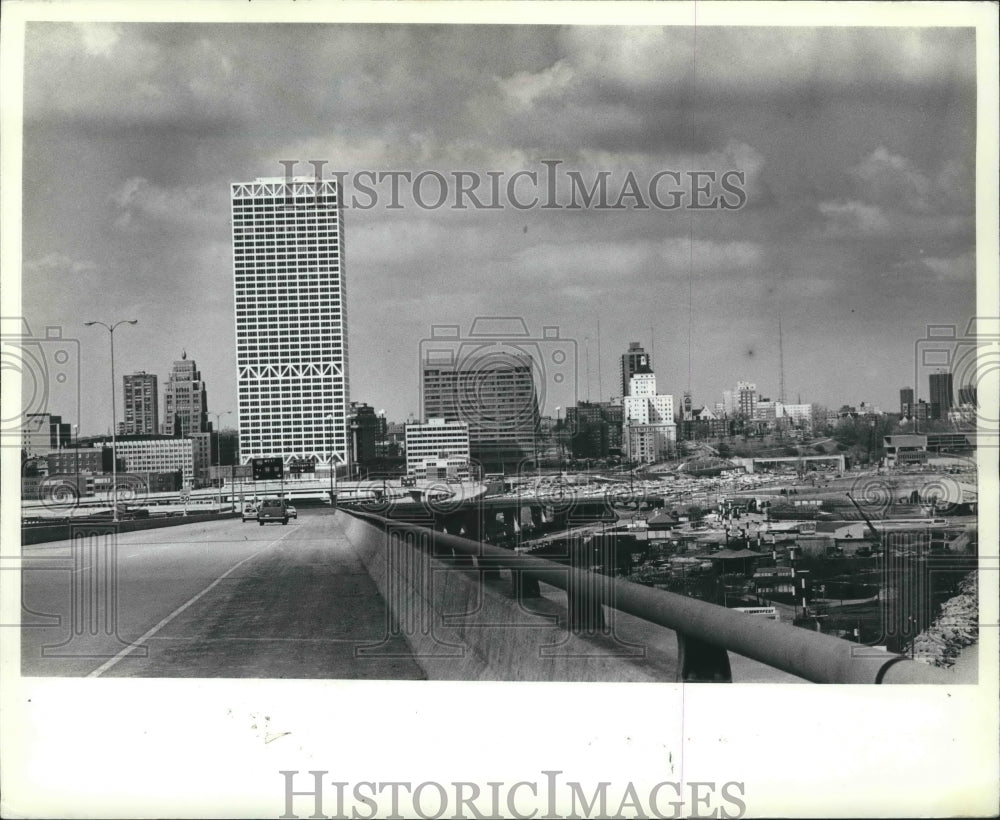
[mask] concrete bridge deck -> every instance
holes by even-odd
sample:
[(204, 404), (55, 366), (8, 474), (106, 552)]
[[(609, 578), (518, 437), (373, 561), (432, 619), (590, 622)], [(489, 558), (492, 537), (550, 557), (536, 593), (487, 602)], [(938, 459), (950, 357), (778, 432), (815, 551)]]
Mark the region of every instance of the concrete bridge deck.
[[(372, 578), (393, 568), (371, 563), (379, 549), (365, 549), (355, 530), (361, 525), (344, 512), (302, 510), (298, 521), (262, 527), (236, 519), (118, 534), (113, 557), (63, 541), (23, 547), (22, 673), (31, 676), (180, 677), (206, 678), (532, 680), (615, 680), (675, 681), (677, 666), (676, 634), (622, 612), (612, 615), (613, 637), (568, 638), (565, 631), (565, 593), (542, 583), (540, 597), (527, 608), (512, 607), (509, 595), (496, 584), (481, 585), (474, 570), (467, 571), (465, 590), (481, 590), (481, 617), (467, 618), (456, 650), (453, 630), (439, 642), (440, 615), (412, 603), (390, 607), (381, 589), (393, 588)], [(735, 680), (757, 682), (798, 681), (792, 676), (734, 654), (732, 663)], [(487, 665), (482, 645), (483, 619), (507, 619), (505, 655)], [(115, 561), (114, 616), (108, 621), (107, 587), (101, 600), (90, 600), (109, 561)], [(455, 590), (458, 579), (438, 574), (440, 582)], [(427, 650), (427, 638), (445, 651)], [(401, 624), (394, 611), (411, 620)]]
[[(24, 549), (23, 605), (33, 612), (24, 614), (22, 633), (22, 671), (27, 675), (191, 677), (424, 679), (402, 636), (393, 638), (392, 653), (358, 660), (354, 647), (383, 642), (392, 630), (384, 600), (343, 531), (343, 516), (311, 514), (283, 526), (242, 523), (239, 519), (120, 534), (117, 540), (117, 638), (100, 623), (94, 636), (91, 623), (75, 624), (73, 593), (93, 590), (90, 575), (102, 570), (103, 556), (89, 556), (74, 562), (71, 542), (54, 542)], [(104, 616), (103, 608), (87, 607), (90, 616)], [(76, 624), (85, 633), (68, 640)], [(141, 645), (130, 652), (126, 641)]]
[(307, 511), (286, 526), (259, 526), (233, 519), (114, 534), (105, 523), (81, 532), (76, 539), (22, 548), (22, 673), (31, 676), (130, 676), (135, 677), (490, 680), (675, 682), (682, 667), (686, 680), (769, 682), (810, 680), (834, 682), (892, 682), (965, 682), (887, 654), (857, 656), (853, 644), (656, 590), (377, 516), (358, 516), (327, 508)]

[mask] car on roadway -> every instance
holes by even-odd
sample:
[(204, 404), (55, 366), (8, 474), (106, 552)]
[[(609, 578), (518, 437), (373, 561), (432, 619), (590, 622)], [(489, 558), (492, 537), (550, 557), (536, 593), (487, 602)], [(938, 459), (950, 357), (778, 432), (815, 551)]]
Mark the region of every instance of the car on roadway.
[[(150, 517), (149, 509), (134, 507), (120, 503), (117, 506), (118, 520), (122, 521), (127, 520), (146, 519)], [(109, 509), (94, 514), (90, 517), (113, 519), (113, 510)]]
[(247, 504), (244, 508), (242, 514), (242, 522), (257, 520), (258, 514), (256, 505), (252, 504)]
[(277, 498), (265, 499), (258, 508), (257, 513), (257, 519), (260, 527), (269, 522), (279, 522), (284, 525), (287, 525), (289, 518), (288, 509), (284, 500)]
[(286, 508), (289, 518), (297, 519), (297, 511), (295, 507), (290, 504), (286, 504)]

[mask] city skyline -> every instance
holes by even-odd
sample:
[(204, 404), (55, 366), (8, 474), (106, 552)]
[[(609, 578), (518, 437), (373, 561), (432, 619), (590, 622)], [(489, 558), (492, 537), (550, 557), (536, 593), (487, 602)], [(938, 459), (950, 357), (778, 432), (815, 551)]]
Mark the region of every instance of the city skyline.
[[(642, 188), (663, 169), (743, 173), (746, 204), (734, 210), (478, 208), (420, 208), (404, 184), (404, 207), (392, 209), (385, 183), (372, 209), (356, 184), (344, 219), (352, 238), (348, 259), (352, 395), (400, 419), (419, 414), (419, 346), (438, 322), (469, 327), (477, 316), (520, 316), (534, 334), (551, 325), (576, 344), (576, 380), (548, 393), (545, 415), (578, 399), (605, 400), (614, 393), (621, 353), (637, 339), (655, 360), (661, 389), (677, 398), (690, 388), (696, 404), (711, 404), (737, 379), (753, 380), (770, 397), (779, 392), (778, 316), (782, 318), (786, 394), (828, 405), (866, 401), (892, 408), (898, 387), (913, 382), (914, 348), (930, 323), (964, 326), (975, 313), (974, 216), (975, 65), (973, 33), (962, 29), (699, 30), (697, 73), (693, 72), (694, 30), (567, 27), (268, 26), (263, 49), (260, 29), (247, 26), (34, 23), (28, 26), (25, 83), (25, 179), (24, 234), (23, 311), (36, 335), (52, 324), (81, 340), (80, 383), (101, 386), (109, 368), (105, 340), (82, 329), (83, 319), (139, 318), (139, 326), (123, 331), (117, 354), (119, 371), (168, 372), (168, 351), (180, 342), (198, 358), (215, 407), (237, 407), (228, 191), (235, 180), (311, 171), (314, 159), (325, 173), (438, 173), (455, 186), (454, 173), (559, 173), (557, 197), (566, 202), (571, 170), (589, 187), (606, 173), (613, 201), (632, 172)], [(82, 405), (81, 431), (103, 431), (112, 415), (107, 390), (91, 390)], [(52, 413), (75, 415), (53, 395)], [(424, 187), (424, 200), (435, 199), (434, 178)], [(447, 100), (428, 90), (454, 87)]]
[[(20, 498), (8, 498), (4, 608), (5, 806), (13, 815), (193, 815), (448, 814), (607, 816), (614, 814), (904, 816), (996, 813), (998, 756), (996, 541), (997, 347), (998, 333), (998, 6), (989, 3), (419, 2), (11, 2), (3, 3), (3, 396), (7, 420), (30, 414), (29, 449), (51, 452), (21, 463)], [(250, 180), (295, 178), (337, 185), (349, 356), (342, 383), (356, 459), (337, 475), (293, 459), (279, 480), (234, 463), (240, 407), (233, 185)], [(510, 461), (479, 477), (467, 424), (420, 423), (423, 352), (482, 348), (530, 354), (540, 445), (536, 468)], [(185, 349), (205, 389), (208, 431), (189, 438), (116, 436), (117, 460), (103, 435), (124, 421), (124, 376), (156, 375), (162, 431), (167, 377)], [(649, 357), (632, 409), (645, 420), (630, 443), (621, 365), (632, 341)], [(517, 718), (495, 743), (475, 719), (488, 696)], [(305, 349), (280, 328), (262, 327), (243, 342)], [(953, 404), (948, 420), (932, 420), (931, 375)], [(285, 506), (286, 526), (258, 514), (267, 497)], [(252, 264), (289, 251), (265, 235)], [(276, 283), (267, 311), (298, 311)], [(631, 444), (633, 455), (668, 460), (640, 467), (617, 454)], [(909, 404), (912, 419), (869, 416)], [(812, 402), (833, 412), (812, 425)], [(330, 327), (329, 310), (302, 319)]]

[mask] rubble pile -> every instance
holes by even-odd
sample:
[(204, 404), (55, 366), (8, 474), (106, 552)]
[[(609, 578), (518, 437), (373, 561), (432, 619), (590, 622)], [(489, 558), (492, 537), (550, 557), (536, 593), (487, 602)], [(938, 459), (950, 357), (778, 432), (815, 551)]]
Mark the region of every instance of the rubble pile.
[(951, 667), (963, 647), (976, 643), (978, 636), (978, 581), (977, 572), (972, 572), (959, 584), (959, 594), (949, 600), (942, 606), (940, 614), (926, 630), (916, 637), (914, 645), (914, 656), (939, 667)]

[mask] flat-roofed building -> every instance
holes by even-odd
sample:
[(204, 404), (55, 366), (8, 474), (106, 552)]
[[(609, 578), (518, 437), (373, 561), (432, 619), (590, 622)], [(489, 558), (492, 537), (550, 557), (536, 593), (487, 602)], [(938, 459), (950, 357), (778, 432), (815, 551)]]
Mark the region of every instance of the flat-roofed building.
[(463, 463), (465, 478), (469, 473), (470, 449), (470, 438), (469, 425), (464, 422), (447, 420), (440, 418), (433, 418), (424, 423), (407, 423), (405, 429), (406, 463), (407, 474), (418, 477), (427, 477), (428, 463), (437, 471), (442, 460), (445, 464), (446, 472), (450, 469), (458, 478)]
[(933, 417), (935, 419), (946, 419), (953, 405), (953, 375), (949, 372), (929, 374), (929, 397), (932, 407), (936, 406)]
[(328, 470), (349, 462), (349, 416), (348, 345), (342, 214), (338, 181), (304, 177), (278, 177), (231, 184), (240, 459), (245, 463), (256, 457), (281, 457), (286, 465), (305, 458)]
[(158, 380), (156, 375), (141, 371), (123, 376), (124, 394), (124, 419), (120, 427), (120, 435), (156, 435), (160, 433), (158, 390)]
[(507, 465), (513, 466), (523, 459), (534, 459), (539, 436), (540, 418), (531, 357), (519, 354), (507, 354), (497, 357), (469, 357), (457, 365), (425, 361), (422, 367), (422, 418), (464, 422), (468, 425), (471, 456), (488, 470)]
[[(185, 487), (194, 487), (197, 476), (195, 466), (195, 442), (191, 437), (179, 438), (168, 436), (157, 437), (132, 437), (120, 438), (116, 441), (117, 455), (127, 473), (151, 473), (180, 471)], [(208, 434), (203, 436), (207, 443)]]

